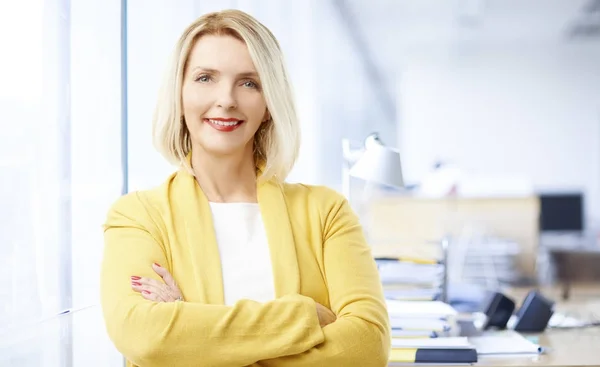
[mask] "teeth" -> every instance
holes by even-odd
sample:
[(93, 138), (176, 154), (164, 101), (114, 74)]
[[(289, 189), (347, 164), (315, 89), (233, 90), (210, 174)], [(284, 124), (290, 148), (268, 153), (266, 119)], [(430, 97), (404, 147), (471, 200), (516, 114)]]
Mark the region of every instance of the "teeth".
[(216, 120), (208, 119), (209, 122), (216, 125), (225, 126), (232, 126), (236, 125), (241, 121), (236, 121), (228, 122), (220, 121)]

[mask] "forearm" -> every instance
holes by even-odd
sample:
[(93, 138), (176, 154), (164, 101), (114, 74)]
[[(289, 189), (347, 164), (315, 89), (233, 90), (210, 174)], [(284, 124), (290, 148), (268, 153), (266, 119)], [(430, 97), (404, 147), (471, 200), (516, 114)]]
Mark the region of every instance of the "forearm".
[(324, 328), (325, 340), (322, 344), (318, 345), (303, 353), (258, 362), (254, 367), (307, 367), (321, 365), (335, 367), (339, 366), (350, 367), (382, 367), (387, 365), (391, 342), (388, 330), (384, 327), (356, 317), (346, 317), (340, 319)]
[(323, 342), (324, 336), (314, 309), (314, 301), (304, 296), (289, 296), (264, 304), (248, 301), (240, 301), (233, 307), (182, 302), (168, 303), (155, 303), (143, 300), (134, 295), (123, 298), (118, 302), (104, 307), (108, 333), (116, 346), (125, 357), (137, 365), (147, 367), (173, 365), (182, 366), (197, 366), (200, 361), (205, 365), (216, 366), (249, 365), (259, 360), (276, 358), (301, 353)]
[(337, 194), (325, 191), (318, 191), (322, 196), (314, 199), (322, 203), (323, 231), (322, 238), (324, 250), (323, 255), (323, 264), (330, 301), (328, 305), (337, 316), (337, 320), (323, 329), (325, 336), (324, 342), (305, 352), (268, 360), (262, 360), (256, 365), (262, 367), (307, 367), (311, 366), (352, 367), (382, 367), (387, 365), (391, 347), (389, 319), (377, 268), (363, 234), (358, 219), (345, 199)]

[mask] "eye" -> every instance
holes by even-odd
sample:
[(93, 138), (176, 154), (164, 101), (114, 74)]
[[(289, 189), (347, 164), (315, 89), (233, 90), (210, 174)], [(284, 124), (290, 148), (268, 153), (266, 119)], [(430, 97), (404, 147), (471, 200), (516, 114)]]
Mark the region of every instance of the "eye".
[(205, 83), (209, 82), (211, 78), (210, 75), (206, 74), (201, 74), (195, 78), (195, 81)]
[(253, 81), (245, 81), (243, 84), (243, 86), (247, 88), (258, 89), (258, 84)]

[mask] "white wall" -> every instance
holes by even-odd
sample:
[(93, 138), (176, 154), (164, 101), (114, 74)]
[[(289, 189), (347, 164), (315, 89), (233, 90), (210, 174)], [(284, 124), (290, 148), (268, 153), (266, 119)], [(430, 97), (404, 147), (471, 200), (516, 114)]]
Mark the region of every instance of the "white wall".
[(450, 52), (425, 50), (414, 52), (404, 62), (399, 83), (399, 140), (407, 179), (419, 180), (437, 158), (449, 160), (471, 173), (495, 175), (514, 175), (528, 177), (536, 187), (544, 189), (582, 188), (586, 194), (588, 213), (598, 220), (600, 211), (600, 46), (591, 44), (566, 44), (533, 48), (510, 46), (483, 46), (462, 49), (454, 48)]

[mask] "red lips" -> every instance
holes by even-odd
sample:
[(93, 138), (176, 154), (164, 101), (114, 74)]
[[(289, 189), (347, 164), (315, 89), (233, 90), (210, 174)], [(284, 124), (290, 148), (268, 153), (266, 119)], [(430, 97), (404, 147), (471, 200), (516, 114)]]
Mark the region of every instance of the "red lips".
[[(204, 122), (216, 130), (223, 132), (231, 132), (235, 130), (241, 126), (245, 121), (233, 118), (212, 118), (210, 119), (204, 119)], [(235, 124), (231, 124), (223, 125), (215, 123), (215, 121), (226, 123), (236, 122)]]

